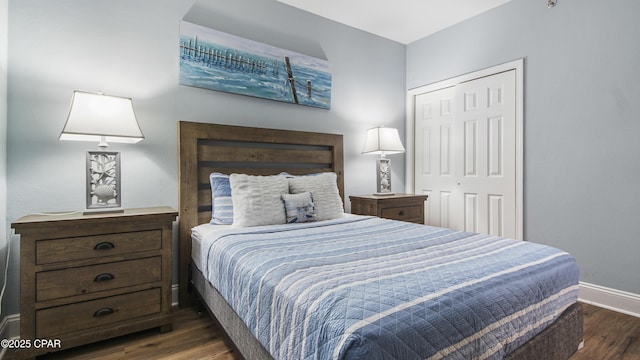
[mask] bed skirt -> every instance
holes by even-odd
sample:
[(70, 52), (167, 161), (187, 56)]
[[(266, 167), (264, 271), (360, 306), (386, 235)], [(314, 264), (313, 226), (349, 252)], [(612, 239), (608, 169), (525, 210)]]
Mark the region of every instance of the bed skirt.
[[(582, 346), (583, 336), (583, 316), (581, 304), (575, 303), (562, 313), (560, 317), (548, 327), (505, 358), (511, 360), (536, 360), (542, 357), (547, 360), (566, 360)], [(197, 295), (210, 313), (220, 325), (244, 359), (257, 360), (273, 360), (273, 358), (267, 351), (254, 337), (245, 324), (219, 293), (204, 277), (202, 273), (192, 263), (192, 284), (197, 292)]]
[(514, 360), (534, 360), (541, 359), (541, 354), (546, 359), (569, 359), (577, 350), (583, 346), (583, 315), (581, 303), (575, 303), (567, 308), (555, 322), (538, 334), (512, 353), (506, 356), (505, 359)]

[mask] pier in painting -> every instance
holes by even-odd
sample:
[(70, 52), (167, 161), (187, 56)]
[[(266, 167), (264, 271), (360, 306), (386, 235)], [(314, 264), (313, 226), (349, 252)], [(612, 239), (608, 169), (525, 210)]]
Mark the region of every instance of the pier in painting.
[[(181, 29), (180, 50), (180, 84), (216, 90), (329, 109), (331, 100), (331, 76), (326, 61), (313, 58), (244, 39), (189, 23), (183, 22)], [(189, 30), (182, 31), (183, 27)]]

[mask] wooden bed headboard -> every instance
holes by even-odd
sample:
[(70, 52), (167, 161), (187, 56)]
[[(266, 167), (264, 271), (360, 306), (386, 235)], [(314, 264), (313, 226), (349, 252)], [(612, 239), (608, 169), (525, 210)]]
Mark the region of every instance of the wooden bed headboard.
[(179, 141), (179, 296), (180, 307), (190, 303), (188, 291), (190, 274), (191, 250), (191, 228), (210, 221), (212, 200), (209, 179), (210, 172), (230, 173), (241, 173), (255, 175), (272, 175), (284, 172), (297, 175), (330, 171), (337, 173), (339, 191), (344, 203), (343, 152), (343, 135), (212, 124), (180, 121), (178, 125)]

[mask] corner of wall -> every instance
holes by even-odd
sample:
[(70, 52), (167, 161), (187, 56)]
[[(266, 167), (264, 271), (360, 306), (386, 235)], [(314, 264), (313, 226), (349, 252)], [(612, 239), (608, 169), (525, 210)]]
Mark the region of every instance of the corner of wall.
[[(7, 245), (10, 239), (7, 235), (7, 173), (6, 169), (7, 155), (6, 142), (7, 126), (7, 85), (8, 71), (7, 67), (8, 59), (8, 0), (0, 0), (0, 31), (0, 145), (0, 178), (0, 278), (0, 289), (5, 283), (5, 265), (7, 249)], [(0, 311), (0, 321), (4, 317), (1, 309)]]

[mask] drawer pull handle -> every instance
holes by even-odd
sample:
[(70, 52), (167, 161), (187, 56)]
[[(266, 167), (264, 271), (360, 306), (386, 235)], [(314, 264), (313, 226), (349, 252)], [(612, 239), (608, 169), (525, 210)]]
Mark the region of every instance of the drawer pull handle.
[(115, 248), (115, 246), (113, 243), (109, 242), (102, 242), (100, 243), (99, 243), (94, 246), (94, 250), (107, 250)]
[(111, 308), (102, 308), (98, 310), (92, 315), (95, 317), (100, 317), (108, 315), (114, 313), (114, 310)]
[(101, 282), (113, 280), (115, 279), (115, 276), (113, 274), (109, 273), (103, 273), (98, 275), (94, 278), (94, 282)]
[(405, 214), (405, 212), (406, 211), (403, 210), (399, 211), (399, 215), (402, 216), (406, 215)]

